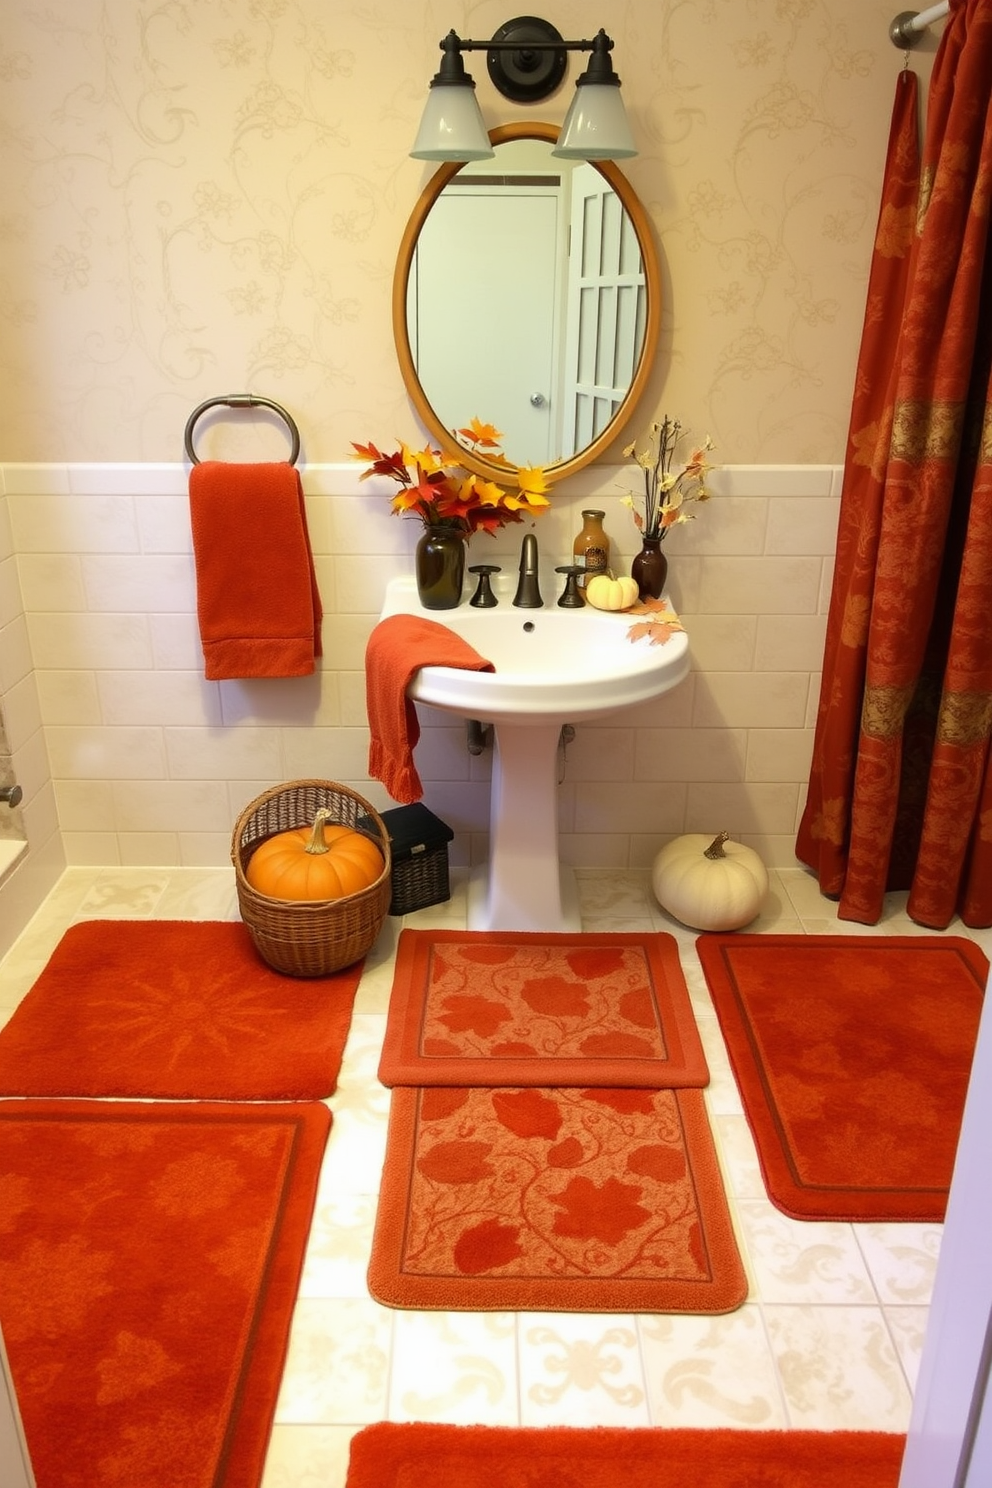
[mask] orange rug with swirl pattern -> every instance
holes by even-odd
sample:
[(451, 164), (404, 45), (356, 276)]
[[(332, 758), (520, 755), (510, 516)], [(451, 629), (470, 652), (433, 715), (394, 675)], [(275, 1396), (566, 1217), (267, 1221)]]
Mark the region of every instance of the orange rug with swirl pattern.
[(262, 1474), (330, 1118), (321, 1103), (272, 1105), (178, 1104), (30, 1100), (0, 1103), (0, 1320), (38, 1488), (257, 1488)]
[(955, 936), (765, 935), (735, 933), (700, 935), (696, 948), (709, 985), (771, 1201), (792, 1218), (858, 1221), (941, 1221), (944, 1216), (989, 966), (983, 951), (970, 940)]
[(273, 971), (259, 956), (241, 922), (94, 920), (73, 925), (65, 934), (42, 973), (0, 1033), (0, 1096), (51, 1096), (273, 1101), (321, 1099), (334, 1092), (363, 963), (326, 977), (295, 978)]
[(667, 934), (402, 931), (378, 1076), (384, 1085), (683, 1087), (706, 1086), (709, 1076), (674, 937)]
[(389, 1307), (465, 1310), (722, 1313), (739, 1307), (747, 1293), (746, 1279), (734, 1237), (701, 1090), (401, 1087), (392, 1092), (386, 1155), (368, 1275), (371, 1294)]
[(778, 1431), (554, 1427), (544, 1428), (509, 1428), (381, 1422), (361, 1430), (352, 1440), (346, 1488), (506, 1488), (675, 1488), (853, 1488), (897, 1488), (906, 1437), (893, 1433), (837, 1431)]

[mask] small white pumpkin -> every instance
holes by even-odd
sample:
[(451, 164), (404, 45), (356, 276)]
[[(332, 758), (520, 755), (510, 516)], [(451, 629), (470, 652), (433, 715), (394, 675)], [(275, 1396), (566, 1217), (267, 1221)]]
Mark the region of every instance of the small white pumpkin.
[(720, 832), (714, 840), (707, 834), (686, 834), (666, 845), (655, 858), (652, 875), (654, 893), (662, 907), (687, 926), (706, 932), (728, 931), (742, 928), (757, 916), (768, 888), (768, 874), (758, 854), (746, 846), (730, 839), (728, 832)]
[(622, 611), (631, 607), (638, 598), (639, 590), (637, 582), (631, 577), (614, 578), (611, 574), (598, 574), (588, 579), (585, 586), (585, 596), (588, 603), (599, 610)]

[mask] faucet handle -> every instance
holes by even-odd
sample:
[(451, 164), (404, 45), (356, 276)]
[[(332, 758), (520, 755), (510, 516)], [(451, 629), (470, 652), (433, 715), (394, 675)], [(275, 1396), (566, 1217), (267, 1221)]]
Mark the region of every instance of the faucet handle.
[(559, 607), (568, 608), (581, 608), (585, 606), (585, 601), (578, 586), (578, 577), (586, 571), (583, 566), (573, 564), (556, 567), (555, 572), (567, 575), (564, 591), (557, 602)]
[(476, 591), (469, 603), (472, 606), (480, 608), (490, 608), (498, 605), (498, 600), (491, 588), (490, 576), (501, 571), (498, 565), (474, 565), (469, 568), (469, 572), (479, 576)]

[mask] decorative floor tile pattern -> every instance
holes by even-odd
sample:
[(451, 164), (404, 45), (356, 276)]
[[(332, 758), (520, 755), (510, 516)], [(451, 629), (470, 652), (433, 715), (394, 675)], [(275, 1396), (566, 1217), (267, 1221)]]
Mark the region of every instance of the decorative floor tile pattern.
[(396, 1421), (430, 1421), (452, 1424), (479, 1424), (509, 1426), (518, 1424), (517, 1320), (512, 1313), (400, 1313), (395, 1316), (388, 1419)]
[(762, 1305), (791, 1425), (795, 1428), (905, 1431), (912, 1397), (881, 1309), (877, 1306), (811, 1305), (792, 1306)]
[[(388, 923), (367, 961), (337, 1090), (329, 1103), (335, 1112), (263, 1488), (343, 1488), (351, 1434), (376, 1419), (473, 1423), (906, 1430), (940, 1244), (940, 1225), (848, 1225), (791, 1221), (767, 1201), (746, 1119), (689, 931), (657, 908), (647, 872), (580, 872), (579, 893), (588, 930), (653, 929), (674, 934), (713, 1078), (706, 1099), (752, 1293), (739, 1311), (720, 1317), (493, 1314), (390, 1312), (369, 1298), (365, 1282), (390, 1099), (376, 1078), (397, 937), (402, 926), (464, 928), (465, 879), (455, 870), (451, 902)], [(68, 869), (0, 966), (0, 1024), (10, 1016), (70, 924), (87, 918), (238, 918), (237, 901), (229, 869)], [(773, 872), (766, 906), (752, 930), (769, 933), (916, 933), (905, 913), (905, 895), (890, 895), (881, 925), (867, 928), (837, 921), (810, 875), (800, 868)], [(955, 922), (948, 933), (971, 936), (990, 954), (992, 931), (971, 932)]]
[(652, 1316), (638, 1319), (651, 1422), (656, 1425), (701, 1428), (783, 1429), (789, 1424), (774, 1359), (759, 1305), (748, 1303), (734, 1313), (718, 1317)]
[(518, 1325), (520, 1348), (520, 1424), (528, 1426), (566, 1425), (581, 1426), (588, 1424), (642, 1426), (650, 1425), (645, 1380), (640, 1356), (638, 1320), (632, 1315), (586, 1314), (520, 1314)]

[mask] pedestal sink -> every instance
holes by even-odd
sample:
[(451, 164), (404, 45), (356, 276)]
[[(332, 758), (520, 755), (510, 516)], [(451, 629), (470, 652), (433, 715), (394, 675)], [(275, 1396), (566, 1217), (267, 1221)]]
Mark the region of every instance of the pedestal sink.
[(455, 631), (497, 668), (493, 674), (427, 665), (417, 673), (408, 688), (408, 697), (446, 712), (493, 725), (495, 738), (491, 793), (489, 862), (472, 877), (469, 901), (469, 928), (483, 930), (572, 931), (581, 928), (572, 875), (560, 867), (558, 848), (557, 793), (558, 746), (562, 725), (601, 716), (659, 696), (681, 682), (689, 671), (688, 638), (678, 631), (663, 645), (628, 638), (634, 619), (630, 614), (557, 608), (554, 576), (541, 574), (545, 605), (538, 610), (513, 607), (516, 576), (505, 573), (494, 576), (495, 609), (474, 609), (467, 600), (454, 610), (430, 611), (420, 606), (414, 577), (403, 576), (389, 582), (380, 618), (406, 613), (430, 619)]

